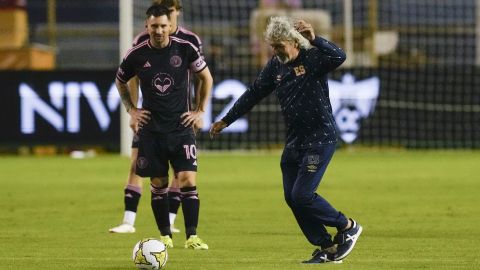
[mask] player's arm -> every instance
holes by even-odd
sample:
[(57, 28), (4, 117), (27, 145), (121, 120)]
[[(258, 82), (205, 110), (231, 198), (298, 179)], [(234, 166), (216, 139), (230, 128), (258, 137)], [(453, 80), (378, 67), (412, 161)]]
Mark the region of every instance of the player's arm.
[[(194, 89), (195, 106), (196, 110), (198, 110), (201, 103), (202, 103), (200, 94), (202, 87), (202, 80), (199, 79), (198, 76), (194, 76)], [(198, 121), (194, 123), (194, 127), (196, 130), (204, 128), (203, 127), (203, 118)], [(206, 108), (203, 108), (203, 112), (204, 110)], [(212, 84), (213, 86), (213, 81)]]
[(295, 22), (295, 26), (296, 30), (302, 34), (312, 45), (318, 48), (321, 53), (321, 67), (324, 72), (328, 72), (335, 69), (343, 63), (346, 59), (346, 55), (344, 51), (333, 43), (325, 39), (315, 35), (312, 25), (303, 20), (299, 20)]
[[(195, 88), (194, 94), (196, 109), (199, 105), (201, 101), (200, 100), (200, 93), (199, 89), (201, 89), (202, 85), (202, 81), (197, 77), (199, 76), (195, 76), (194, 79), (194, 90)], [(203, 47), (201, 39), (197, 36), (195, 36), (197, 41), (198, 42), (193, 42), (197, 47), (198, 48), (198, 52), (203, 59), (204, 57)], [(199, 129), (203, 128), (203, 121), (199, 121), (194, 124), (194, 129)]]
[[(202, 82), (204, 82), (197, 77), (199, 76), (194, 76), (194, 87), (195, 91), (194, 92), (195, 104), (196, 110), (198, 110), (201, 103), (202, 103), (201, 98), (202, 98), (200, 94), (202, 87)], [(203, 123), (202, 119), (204, 118), (201, 118), (201, 119), (195, 122), (194, 125), (195, 130), (202, 129), (203, 127)], [(204, 111), (205, 108), (204, 107), (202, 111)], [(212, 80), (212, 85), (213, 83), (213, 78)]]
[(133, 76), (127, 83), (132, 103), (136, 106), (138, 104), (139, 94), (139, 80), (137, 76)]
[(125, 107), (131, 118), (131, 125), (130, 125), (135, 132), (137, 132), (139, 127), (140, 128), (147, 123), (150, 118), (150, 112), (142, 109), (137, 109), (132, 100), (131, 93), (128, 86), (128, 83), (123, 82), (117, 77), (115, 81), (116, 86), (120, 96), (122, 102)]
[(132, 63), (132, 54), (129, 52), (120, 65), (117, 71), (115, 83), (120, 96), (122, 102), (125, 107), (131, 118), (130, 127), (136, 132), (140, 128), (147, 123), (150, 118), (150, 112), (145, 110), (136, 108), (136, 102), (132, 98), (131, 92), (133, 91), (138, 91), (138, 87), (134, 90), (129, 89), (128, 83), (132, 78), (136, 76), (134, 66)]
[(206, 67), (206, 68), (199, 72), (195, 74), (200, 86), (197, 91), (198, 95), (198, 101), (199, 101), (197, 106), (196, 111), (204, 112), (211, 94), (211, 89), (213, 85), (213, 79), (208, 67)]
[(213, 123), (210, 129), (210, 137), (212, 138), (217, 135), (225, 128), (249, 111), (265, 97), (271, 93), (275, 88), (273, 72), (272, 73), (273, 67), (272, 60), (270, 60), (266, 67), (262, 70), (260, 74), (255, 81), (238, 99), (233, 106), (225, 116), (219, 121)]
[(184, 113), (182, 116), (183, 117), (182, 124), (186, 126), (194, 125), (196, 129), (197, 128), (201, 128), (203, 124), (202, 121), (205, 110), (209, 99), (211, 95), (211, 90), (213, 83), (213, 78), (207, 66), (205, 68), (195, 74), (195, 77), (198, 82), (197, 85), (200, 87), (195, 89), (196, 93), (197, 105), (194, 111)]
[[(135, 106), (136, 107), (138, 103), (139, 93), (139, 80), (137, 76), (135, 76), (129, 80), (127, 84), (128, 84), (128, 88), (130, 93), (130, 98), (132, 102)], [(135, 125), (136, 125), (134, 119), (131, 117), (130, 116), (129, 125), (132, 129), (132, 130), (136, 130)]]

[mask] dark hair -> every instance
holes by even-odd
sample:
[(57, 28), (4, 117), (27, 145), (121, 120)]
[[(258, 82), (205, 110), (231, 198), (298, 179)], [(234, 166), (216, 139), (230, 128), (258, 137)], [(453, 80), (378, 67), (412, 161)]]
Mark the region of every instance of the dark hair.
[(146, 16), (147, 20), (150, 16), (158, 17), (161, 16), (166, 15), (169, 20), (170, 20), (170, 12), (168, 8), (164, 5), (153, 5), (149, 7), (146, 12)]
[(180, 0), (154, 0), (153, 3), (154, 4), (159, 4), (164, 5), (169, 8), (174, 7), (178, 10), (181, 10), (182, 8), (182, 6)]

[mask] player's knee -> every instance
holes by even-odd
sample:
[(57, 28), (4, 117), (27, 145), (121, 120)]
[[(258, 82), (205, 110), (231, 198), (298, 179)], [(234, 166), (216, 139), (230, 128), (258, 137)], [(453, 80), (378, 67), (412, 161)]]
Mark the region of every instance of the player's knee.
[(149, 180), (151, 180), (151, 185), (155, 187), (161, 187), (168, 186), (168, 178), (166, 177), (153, 177)]
[(291, 196), (292, 198), (292, 204), (296, 207), (303, 207), (307, 206), (312, 203), (311, 202), (313, 198), (313, 194), (306, 193), (300, 192), (292, 192)]
[(191, 172), (181, 172), (176, 175), (177, 176), (176, 179), (179, 187), (191, 187), (196, 186), (196, 174)]
[(287, 204), (290, 208), (294, 207), (293, 199), (292, 198), (291, 193), (284, 193), (284, 198)]

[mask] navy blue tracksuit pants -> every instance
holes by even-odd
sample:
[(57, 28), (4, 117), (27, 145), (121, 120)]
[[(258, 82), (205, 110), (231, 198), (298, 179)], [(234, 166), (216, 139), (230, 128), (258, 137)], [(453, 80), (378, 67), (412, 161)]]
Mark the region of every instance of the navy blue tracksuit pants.
[(334, 227), (338, 229), (342, 229), (347, 226), (348, 221), (345, 216), (330, 205), (326, 200), (316, 193), (317, 189), (336, 148), (336, 144), (327, 144), (325, 145), (318, 145), (307, 149), (285, 148), (282, 155), (281, 162), (285, 200), (291, 209), (302, 231), (310, 243), (314, 245), (319, 246), (323, 249), (333, 245), (331, 236), (327, 231), (325, 226)]

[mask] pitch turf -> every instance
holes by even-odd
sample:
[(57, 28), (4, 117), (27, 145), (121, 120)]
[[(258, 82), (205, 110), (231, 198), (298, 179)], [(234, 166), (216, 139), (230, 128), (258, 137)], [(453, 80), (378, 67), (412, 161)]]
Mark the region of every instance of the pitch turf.
[[(320, 186), (319, 190), (336, 208), (357, 219), (365, 228), (355, 250), (341, 265), (300, 265), (300, 261), (308, 258), (313, 248), (303, 237), (283, 199), (279, 166), (279, 153), (216, 154), (206, 153), (199, 155), (199, 189), (201, 201), (201, 213), (199, 235), (207, 241), (211, 249), (207, 251), (183, 250), (184, 234), (174, 235), (175, 248), (169, 250), (167, 269), (385, 269), (480, 269), (480, 229), (480, 152), (460, 151), (342, 151), (337, 152)], [(0, 157), (0, 269), (135, 269), (130, 257), (133, 246), (141, 238), (158, 236), (150, 209), (148, 185), (145, 186), (136, 225), (137, 233), (126, 235), (108, 234), (107, 229), (121, 221), (123, 209), (123, 191), (129, 160), (115, 156), (100, 156), (91, 159), (76, 160), (65, 157)], [(181, 216), (176, 224), (183, 229)]]

